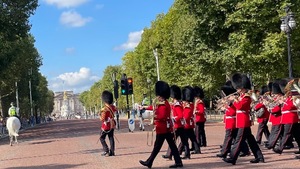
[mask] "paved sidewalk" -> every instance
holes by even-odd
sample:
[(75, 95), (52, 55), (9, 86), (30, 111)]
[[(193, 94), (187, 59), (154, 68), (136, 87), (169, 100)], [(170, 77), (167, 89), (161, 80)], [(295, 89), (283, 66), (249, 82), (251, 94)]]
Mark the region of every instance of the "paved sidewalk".
[[(8, 138), (4, 138), (0, 140), (0, 152), (2, 152), (0, 159), (0, 168), (7, 169), (60, 169), (69, 168), (92, 169), (127, 169), (138, 168), (142, 169), (146, 167), (140, 165), (138, 160), (147, 160), (154, 146), (147, 146), (147, 134), (152, 135), (148, 131), (152, 128), (147, 126), (146, 131), (140, 131), (128, 132), (127, 124), (127, 120), (122, 120), (121, 125), (121, 130), (115, 132), (116, 152), (116, 156), (112, 157), (101, 157), (102, 150), (100, 142), (98, 141), (100, 124), (98, 119), (89, 119), (87, 120), (71, 120), (57, 121), (33, 127), (21, 132), (18, 145), (8, 146)], [(219, 145), (222, 144), (224, 136), (224, 128), (222, 123), (214, 123), (207, 123), (206, 128), (208, 143), (207, 147), (202, 148), (202, 154), (192, 155), (190, 160), (183, 160), (184, 168), (204, 168), (217, 169), (227, 167), (234, 169), (255, 168), (269, 169), (278, 168), (299, 168), (300, 162), (299, 160), (294, 159), (294, 152), (298, 149), (285, 150), (282, 155), (278, 155), (269, 150), (262, 148), (266, 163), (252, 164), (249, 162), (254, 156), (239, 158), (235, 166), (225, 163), (220, 158), (214, 157), (219, 151)], [(168, 145), (165, 143), (161, 151), (156, 158), (153, 164), (153, 168), (167, 168), (175, 162), (161, 159), (161, 155), (165, 154)], [(256, 134), (256, 129), (257, 125), (255, 125), (252, 132)]]

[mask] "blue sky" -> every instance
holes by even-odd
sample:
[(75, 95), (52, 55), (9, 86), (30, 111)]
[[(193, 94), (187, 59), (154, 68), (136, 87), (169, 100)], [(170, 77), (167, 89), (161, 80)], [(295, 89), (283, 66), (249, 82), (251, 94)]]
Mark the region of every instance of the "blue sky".
[(39, 71), (47, 78), (49, 85), (49, 89), (55, 91), (72, 90), (77, 93), (87, 90), (97, 81), (102, 78), (104, 69), (110, 65), (120, 65), (124, 54), (128, 51), (134, 49), (139, 42), (141, 37), (142, 31), (145, 27), (149, 27), (158, 14), (167, 12), (174, 2), (174, 0), (39, 0), (39, 6), (34, 15), (29, 19), (32, 26), (31, 33), (35, 38), (35, 46), (39, 52), (43, 59), (43, 64)]

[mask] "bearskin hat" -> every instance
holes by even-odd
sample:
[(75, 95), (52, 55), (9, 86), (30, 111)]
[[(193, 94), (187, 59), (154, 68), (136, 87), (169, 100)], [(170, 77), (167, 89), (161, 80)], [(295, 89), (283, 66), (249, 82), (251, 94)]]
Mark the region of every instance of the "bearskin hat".
[(167, 83), (163, 81), (157, 81), (155, 85), (155, 88), (156, 96), (160, 96), (164, 98), (165, 99), (169, 99), (170, 95), (170, 88), (168, 84), (169, 83)]
[(180, 87), (176, 85), (172, 85), (170, 88), (170, 97), (173, 98), (178, 99), (176, 100), (181, 100), (181, 91)]
[(102, 96), (101, 96), (104, 103), (111, 104), (113, 103), (113, 94), (109, 91), (106, 90), (102, 92)]
[(280, 79), (279, 81), (279, 85), (282, 92), (285, 93), (286, 93), (285, 88), (288, 83), (290, 79), (288, 78), (283, 78), (285, 79)]
[(221, 87), (221, 89), (227, 97), (229, 95), (236, 92), (236, 89), (232, 88), (234, 87), (227, 86), (225, 83), (225, 85)]
[(236, 89), (247, 89), (251, 90), (251, 84), (250, 80), (246, 75), (238, 73), (234, 73), (236, 74), (233, 74), (231, 79), (233, 87)]
[(269, 92), (272, 92), (272, 86), (273, 82), (269, 82), (267, 86)]
[(225, 86), (232, 87), (233, 88), (231, 80), (229, 80), (225, 82)]
[(194, 92), (192, 87), (190, 86), (185, 86), (182, 90), (182, 100), (185, 101), (189, 102), (193, 102), (194, 98)]
[(280, 87), (279, 82), (280, 84), (280, 79), (275, 80), (272, 84), (272, 94), (284, 94)]
[(263, 86), (262, 86), (259, 92), (261, 92), (258, 94), (263, 95), (267, 92), (269, 91), (267, 86), (265, 85)]
[(204, 92), (202, 88), (198, 86), (195, 86), (194, 89), (194, 95), (195, 97), (199, 97), (201, 99), (205, 98), (204, 97)]

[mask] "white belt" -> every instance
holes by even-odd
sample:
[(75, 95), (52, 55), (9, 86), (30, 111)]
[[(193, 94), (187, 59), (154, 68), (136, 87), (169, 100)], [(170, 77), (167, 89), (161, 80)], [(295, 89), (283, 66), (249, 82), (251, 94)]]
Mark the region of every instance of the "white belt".
[(229, 119), (236, 118), (236, 116), (227, 116), (224, 118)]
[(246, 111), (241, 110), (237, 110), (236, 113), (246, 113)]
[(283, 114), (290, 113), (295, 113), (296, 112), (297, 114), (298, 110), (290, 110), (288, 111), (284, 111), (280, 112)]

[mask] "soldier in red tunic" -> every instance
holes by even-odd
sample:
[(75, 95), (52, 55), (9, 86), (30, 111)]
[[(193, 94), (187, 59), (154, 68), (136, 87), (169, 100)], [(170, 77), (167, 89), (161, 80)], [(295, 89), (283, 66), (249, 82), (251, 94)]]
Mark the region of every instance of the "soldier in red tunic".
[[(186, 134), (184, 132), (184, 124), (183, 113), (183, 109), (181, 101), (181, 88), (176, 85), (172, 85), (170, 88), (170, 96), (172, 103), (171, 102), (172, 121), (174, 128), (175, 135), (175, 139), (174, 142), (176, 142), (177, 138), (180, 137), (180, 139), (184, 147), (185, 152), (185, 156), (188, 157), (190, 156), (190, 153), (188, 141)], [(163, 158), (167, 158), (172, 159), (171, 149), (169, 147), (166, 155), (162, 155)]]
[(204, 97), (204, 94), (203, 89), (197, 86), (194, 87), (195, 97), (195, 105), (194, 112), (196, 125), (195, 128), (195, 133), (197, 142), (200, 147), (206, 147), (207, 145), (205, 129), (206, 116), (205, 111), (205, 105), (203, 101)]
[(170, 166), (169, 168), (174, 168), (183, 167), (182, 161), (179, 154), (178, 150), (174, 141), (173, 127), (171, 124), (171, 108), (169, 103), (167, 100), (170, 96), (170, 88), (168, 84), (166, 82), (162, 81), (158, 81), (155, 85), (155, 90), (157, 98), (157, 102), (155, 102), (155, 106), (153, 107), (154, 113), (154, 122), (156, 134), (156, 139), (154, 145), (153, 150), (149, 158), (145, 161), (140, 160), (139, 162), (143, 165), (149, 167), (147, 168), (151, 168), (154, 160), (157, 155), (159, 152), (165, 140), (167, 140), (169, 146), (173, 155), (174, 155), (175, 164)]
[(256, 140), (258, 144), (261, 144), (262, 137), (263, 133), (268, 141), (270, 133), (268, 127), (268, 125), (267, 124), (269, 119), (270, 113), (267, 109), (265, 105), (263, 104), (262, 99), (265, 94), (269, 94), (268, 91), (268, 87), (266, 86), (262, 86), (260, 90), (260, 96), (259, 103), (256, 104), (254, 108), (255, 114), (257, 118), (257, 122), (259, 123), (258, 128), (257, 134), (256, 136)]
[[(115, 107), (112, 103), (113, 103), (113, 96), (111, 92), (107, 91), (103, 91), (102, 94), (102, 100), (104, 103), (104, 107), (101, 109), (100, 120), (102, 122), (100, 136), (100, 141), (102, 145), (104, 151), (105, 152), (101, 155), (106, 157), (115, 155), (115, 150), (114, 133), (114, 129), (116, 124), (114, 118), (116, 110), (117, 111)], [(110, 150), (105, 140), (106, 136), (108, 136), (110, 143)]]
[(255, 157), (255, 159), (250, 161), (251, 163), (255, 163), (264, 162), (264, 158), (262, 153), (253, 135), (252, 136), (250, 125), (251, 127), (250, 114), (250, 107), (251, 101), (252, 101), (250, 96), (247, 92), (251, 89), (251, 83), (249, 79), (246, 75), (238, 73), (235, 73), (232, 77), (231, 79), (233, 87), (238, 91), (239, 97), (229, 106), (237, 110), (236, 111), (236, 121), (237, 135), (233, 146), (230, 153), (230, 158), (224, 158), (223, 160), (228, 163), (235, 165), (237, 159), (241, 150), (241, 143), (246, 140), (248, 140), (247, 141), (252, 152)]

